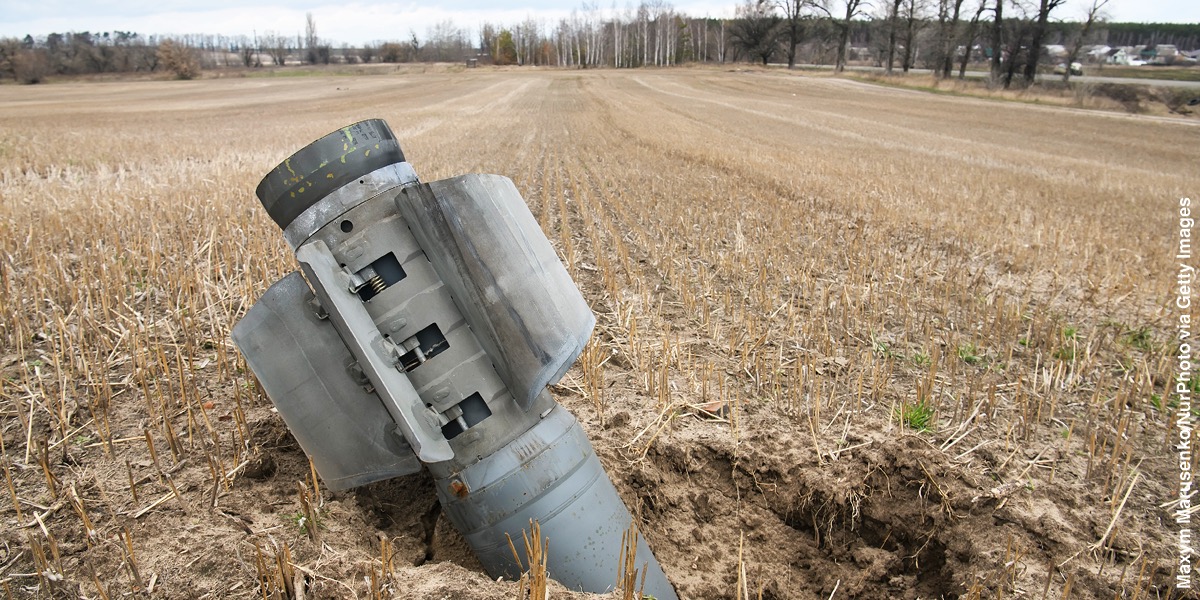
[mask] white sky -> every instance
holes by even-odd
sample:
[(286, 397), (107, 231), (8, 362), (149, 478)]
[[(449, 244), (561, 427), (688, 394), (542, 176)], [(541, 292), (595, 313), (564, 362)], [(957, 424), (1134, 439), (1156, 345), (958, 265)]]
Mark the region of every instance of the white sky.
[[(422, 39), (430, 26), (449, 20), (473, 33), (484, 22), (510, 26), (531, 17), (551, 25), (583, 5), (583, 1), (516, 0), (503, 3), (463, 0), (415, 2), (410, 0), (161, 0), (0, 0), (0, 37), (43, 36), (51, 32), (84, 31), (131, 31), (143, 34), (177, 34), (198, 33), (242, 35), (271, 31), (288, 35), (303, 33), (307, 11), (313, 13), (319, 36), (337, 45), (344, 43), (356, 45), (371, 41), (408, 39), (412, 30)], [(1109, 0), (1108, 14), (1115, 21), (1200, 23), (1200, 0)], [(689, 16), (732, 16), (737, 0), (679, 0), (670, 4)], [(1070, 0), (1053, 14), (1060, 19), (1078, 19), (1089, 0)], [(594, 0), (605, 16), (627, 9), (631, 1)]]

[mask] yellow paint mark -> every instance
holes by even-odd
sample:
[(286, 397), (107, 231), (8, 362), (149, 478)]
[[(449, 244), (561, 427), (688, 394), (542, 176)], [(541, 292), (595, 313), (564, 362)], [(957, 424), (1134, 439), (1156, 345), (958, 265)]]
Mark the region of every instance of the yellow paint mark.
[(348, 143), (344, 143), (343, 146), (343, 152), (347, 152), (349, 148), (349, 144)]
[(379, 149), (381, 145), (377, 144), (373, 147), (375, 147), (375, 149)]
[(345, 133), (349, 143), (354, 143), (354, 137), (352, 133), (351, 132), (349, 127), (345, 127), (347, 128), (343, 128), (343, 132)]
[(334, 178), (334, 174), (331, 172), (327, 174), (326, 178), (328, 179), (332, 179)]
[(340, 160), (342, 164), (344, 164), (346, 163), (346, 159), (345, 155), (342, 155)]
[(304, 193), (305, 189), (304, 187), (300, 187), (297, 191), (299, 193)]
[(290, 196), (293, 198), (295, 198), (296, 194), (295, 192), (290, 192)]
[(289, 172), (290, 173), (294, 176), (296, 176), (295, 172), (290, 165), (290, 158), (289, 158), (285, 160), (285, 166)]
[(364, 158), (367, 157), (369, 157), (370, 151), (371, 150), (366, 150), (364, 154)]

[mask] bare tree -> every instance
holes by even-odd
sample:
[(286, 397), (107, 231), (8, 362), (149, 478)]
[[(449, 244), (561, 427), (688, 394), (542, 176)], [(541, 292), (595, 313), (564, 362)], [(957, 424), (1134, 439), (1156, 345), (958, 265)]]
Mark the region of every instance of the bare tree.
[(869, 4), (866, 0), (844, 0), (844, 9), (843, 18), (833, 20), (838, 29), (839, 37), (838, 47), (836, 51), (835, 72), (839, 73), (844, 72), (847, 48), (850, 42), (851, 22), (855, 17), (860, 16)]
[(671, 5), (660, 0), (655, 0), (650, 4), (653, 10), (654, 32), (655, 45), (654, 50), (654, 64), (661, 66), (669, 66), (675, 62), (675, 52), (677, 48), (677, 30), (674, 9)]
[(649, 10), (644, 2), (639, 4), (637, 18), (640, 34), (636, 40), (640, 44), (642, 52), (641, 65), (649, 64), (649, 23), (650, 21)]
[(242, 35), (236, 38), (236, 43), (240, 60), (243, 67), (249, 68), (262, 66), (256, 46), (247, 36)]
[(720, 19), (718, 36), (719, 40), (718, 45), (718, 62), (722, 64), (726, 63), (727, 51), (726, 19)]
[(926, 23), (924, 12), (926, 7), (925, 0), (903, 0), (901, 8), (904, 21), (902, 33), (903, 37), (902, 70), (906, 75), (915, 64), (919, 33)]
[(194, 49), (169, 39), (159, 44), (157, 53), (160, 65), (179, 79), (192, 79), (200, 73), (200, 64), (195, 54)]
[(7, 75), (22, 84), (35, 84), (43, 81), (50, 71), (49, 52), (43, 48), (35, 48), (27, 36), (27, 43), (21, 43), (14, 39), (8, 39), (0, 40), (0, 74)]
[(939, 25), (940, 77), (947, 78), (951, 76), (956, 48), (957, 32), (961, 9), (965, 0), (939, 0)]
[(605, 42), (603, 38), (603, 17), (597, 2), (584, 3), (583, 8), (585, 12), (587, 41), (587, 64), (597, 66), (605, 64)]
[(1001, 79), (1002, 69), (1003, 27), (1003, 8), (1006, 0), (994, 0), (993, 11), (993, 19), (990, 43), (991, 47), (990, 68), (990, 79), (992, 86)]
[(615, 11), (611, 23), (613, 48), (614, 68), (620, 68), (626, 66), (625, 59), (625, 23)]
[(1093, 0), (1091, 6), (1087, 9), (1085, 20), (1077, 37), (1069, 50), (1063, 75), (1063, 82), (1068, 83), (1070, 79), (1072, 66), (1077, 59), (1095, 24), (1106, 20), (1106, 15), (1103, 10), (1109, 0)]
[(796, 62), (796, 51), (804, 36), (805, 19), (812, 17), (814, 11), (822, 12), (829, 17), (829, 13), (824, 4), (825, 0), (776, 0), (772, 3), (783, 11), (787, 34), (787, 42), (785, 46), (788, 62), (788, 69), (794, 69)]
[(467, 30), (457, 27), (452, 20), (447, 19), (439, 22), (426, 29), (426, 39), (423, 46), (424, 50), (423, 59), (427, 61), (440, 62), (450, 61), (455, 62), (462, 60), (473, 54), (473, 46), (469, 43)]
[(479, 38), (480, 42), (479, 53), (485, 55), (492, 56), (494, 60), (497, 39), (499, 34), (499, 29), (490, 23), (485, 22), (480, 25)]
[(1003, 88), (1008, 89), (1011, 85), (1019, 65), (1024, 64), (1027, 68), (1031, 63), (1036, 68), (1035, 60), (1028, 57), (1034, 49), (1031, 44), (1025, 43), (1032, 33), (1033, 27), (1027, 11), (1025, 5), (1015, 1), (1011, 6), (1022, 14), (1016, 18), (1011, 18), (1007, 21), (1005, 57), (1002, 78)]
[(14, 60), (13, 76), (21, 84), (34, 84), (42, 82), (50, 73), (50, 61), (47, 53), (43, 49), (21, 50)]
[(512, 29), (514, 45), (516, 56), (516, 64), (521, 65), (531, 64), (536, 65), (538, 57), (535, 51), (540, 44), (541, 26), (531, 17)]
[(411, 61), (414, 62), (420, 60), (421, 52), (424, 48), (419, 39), (415, 31), (410, 30), (410, 40), (408, 44), (408, 54), (409, 58), (403, 59), (405, 63)]
[(1032, 31), (1031, 40), (1029, 45), (1023, 74), (1025, 85), (1031, 85), (1035, 80), (1039, 61), (1050, 12), (1063, 4), (1066, 0), (1040, 0), (1036, 23)]
[(371, 63), (378, 54), (378, 49), (374, 44), (368, 43), (364, 43), (358, 50), (358, 54), (359, 60), (364, 63)]
[(384, 63), (397, 63), (410, 61), (415, 54), (415, 51), (410, 44), (391, 42), (385, 42), (380, 46), (379, 51), (380, 61)]
[(309, 64), (317, 64), (319, 57), (319, 40), (314, 17), (310, 11), (306, 15), (306, 23), (305, 30), (304, 45), (306, 60)]
[(972, 54), (972, 50), (979, 33), (979, 21), (987, 6), (987, 0), (980, 0), (979, 4), (972, 18), (969, 23), (964, 36), (964, 41), (965, 51), (960, 61), (958, 77), (960, 80), (965, 78), (965, 74), (967, 66)]
[(892, 0), (888, 14), (889, 24), (888, 28), (889, 34), (887, 56), (885, 68), (885, 74), (890, 75), (893, 73), (899, 25), (899, 16), (901, 6), (904, 0)]
[(280, 35), (274, 32), (266, 32), (262, 39), (262, 43), (266, 52), (271, 57), (273, 65), (280, 66), (285, 65), (289, 51), (289, 37)]
[(735, 20), (731, 28), (730, 38), (734, 45), (744, 51), (749, 55), (761, 60), (763, 65), (767, 65), (771, 56), (778, 48), (778, 44), (782, 34), (781, 19), (773, 10), (770, 4), (748, 0), (746, 3), (737, 7)]
[(306, 61), (310, 64), (330, 64), (333, 54), (332, 46), (328, 43), (321, 40), (317, 33), (317, 29), (313, 15), (310, 11), (306, 16), (305, 36), (303, 41)]

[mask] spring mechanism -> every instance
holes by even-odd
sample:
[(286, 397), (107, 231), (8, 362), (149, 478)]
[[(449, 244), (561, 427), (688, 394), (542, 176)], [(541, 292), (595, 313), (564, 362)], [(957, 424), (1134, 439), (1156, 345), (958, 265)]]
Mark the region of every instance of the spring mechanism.
[(369, 285), (373, 291), (377, 294), (381, 293), (387, 286), (383, 279), (380, 275), (377, 275), (367, 281), (367, 285)]

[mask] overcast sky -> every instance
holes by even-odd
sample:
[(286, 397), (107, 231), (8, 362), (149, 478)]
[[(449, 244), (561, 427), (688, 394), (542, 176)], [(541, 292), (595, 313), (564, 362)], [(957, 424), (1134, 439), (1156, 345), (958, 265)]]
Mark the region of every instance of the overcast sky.
[[(584, 3), (580, 1), (517, 0), (491, 3), (478, 0), (455, 0), (447, 2), (427, 2), (372, 0), (115, 0), (0, 0), (0, 37), (43, 36), (51, 32), (84, 31), (131, 31), (143, 34), (170, 34), (203, 33), (234, 35), (274, 32), (292, 35), (303, 32), (306, 12), (313, 13), (319, 36), (336, 44), (348, 43), (355, 45), (378, 40), (408, 39), (410, 30), (423, 38), (430, 26), (448, 20), (474, 33), (482, 22), (512, 25), (530, 17), (552, 24)], [(1108, 11), (1112, 20), (1120, 21), (1200, 23), (1200, 0), (1110, 0)], [(682, 0), (670, 3), (679, 11), (692, 16), (731, 16), (737, 0)], [(1060, 19), (1077, 19), (1090, 0), (1070, 0), (1053, 14)], [(606, 16), (636, 3), (595, 0)]]

